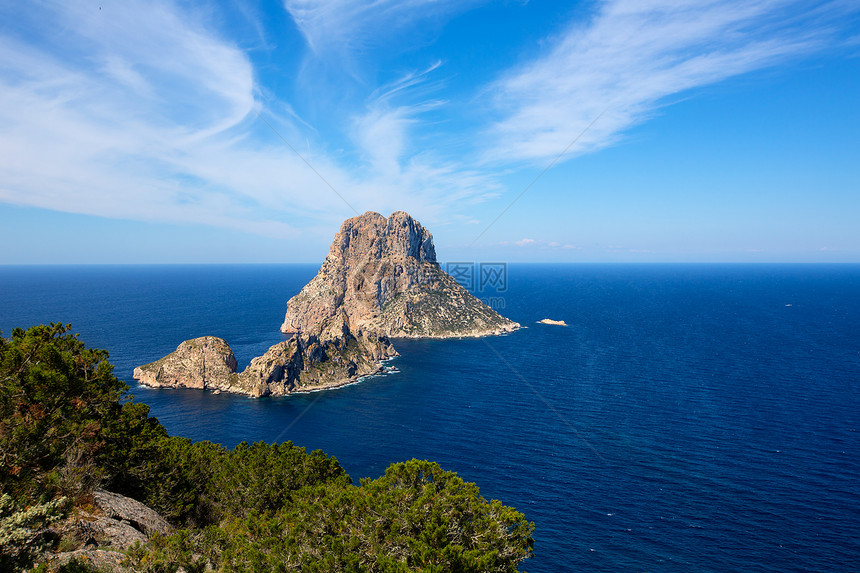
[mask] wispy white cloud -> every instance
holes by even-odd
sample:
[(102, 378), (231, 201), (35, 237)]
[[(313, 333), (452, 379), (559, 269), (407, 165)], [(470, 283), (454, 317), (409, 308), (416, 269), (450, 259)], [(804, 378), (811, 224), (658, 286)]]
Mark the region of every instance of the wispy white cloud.
[[(409, 208), (439, 222), (445, 219), (453, 202), (492, 192), (487, 176), (424, 153), (416, 153), (408, 144), (410, 125), (439, 102), (398, 105), (394, 99), (422, 82), (438, 65), (408, 75), (374, 93), (363, 113), (357, 116), (351, 131), (365, 165), (346, 164), (305, 138), (305, 134), (316, 135), (287, 102), (274, 98), (271, 111), (261, 109), (252, 65), (245, 52), (206, 28), (205, 21), (168, 3), (125, 3), (121, 6), (84, 9), (80, 4), (50, 3), (31, 17), (63, 34), (38, 44), (0, 32), (0, 202), (115, 218), (202, 224), (276, 237), (296, 236), (295, 220), (302, 220), (302, 231), (308, 232), (308, 220), (326, 226), (325, 235), (351, 211), (329, 187), (329, 183), (359, 211)], [(326, 179), (325, 182), (257, 119), (255, 111), (265, 113)]]
[(246, 209), (235, 208), (241, 203), (230, 190), (207, 178), (193, 159), (205, 147), (240, 125), (255, 107), (253, 72), (247, 57), (237, 48), (209, 33), (201, 25), (169, 4), (129, 2), (99, 7), (80, 3), (46, 2), (36, 6), (23, 6), (15, 16), (24, 26), (28, 23), (54, 31), (39, 44), (26, 42), (7, 33), (0, 36), (0, 125), (0, 200), (11, 203), (112, 217), (213, 224), (217, 226), (265, 228), (282, 234), (287, 224), (261, 220)]
[(581, 133), (568, 156), (601, 148), (616, 142), (624, 131), (652, 116), (671, 96), (777, 63), (788, 57), (812, 52), (824, 46), (839, 27), (833, 24), (841, 17), (860, 8), (855, 3), (794, 0), (610, 0), (598, 4), (590, 21), (573, 23), (553, 44), (548, 53), (510, 71), (490, 89), (502, 118), (484, 133), (489, 142), (486, 156), (492, 160), (546, 160), (559, 154)]
[(355, 137), (364, 157), (371, 164), (373, 171), (388, 177), (396, 177), (400, 174), (401, 166), (400, 161), (405, 149), (409, 125), (416, 121), (407, 107), (401, 107), (386, 109), (375, 106), (365, 114), (356, 119), (355, 132)]
[(370, 2), (363, 0), (284, 0), (284, 6), (291, 16), (313, 52), (323, 57), (335, 54), (340, 56), (361, 51), (375, 45), (389, 45), (392, 36), (410, 29), (417, 23), (463, 11), (486, 0), (377, 0)]
[[(375, 177), (394, 179), (400, 176), (404, 160), (409, 160), (414, 148), (411, 142), (410, 128), (420, 123), (422, 115), (444, 106), (445, 102), (431, 99), (415, 99), (426, 93), (426, 85), (431, 74), (441, 66), (441, 62), (436, 62), (425, 70), (418, 72), (410, 72), (394, 81), (375, 90), (371, 95), (366, 108), (353, 119), (352, 135), (362, 157), (369, 165)], [(399, 99), (406, 99), (411, 103), (401, 104), (397, 103)]]
[[(147, 3), (133, 0), (104, 6), (50, 1), (1, 9), (20, 28), (0, 27), (0, 202), (118, 218), (204, 224), (275, 237), (288, 237), (320, 227), (324, 237), (351, 211), (327, 185), (334, 187), (357, 211), (407, 209), (428, 225), (478, 223), (468, 207), (502, 194), (497, 170), (474, 165), (458, 131), (428, 136), (439, 117), (445, 117), (450, 104), (443, 99), (445, 64), (435, 60), (380, 86), (372, 85), (341, 114), (350, 119), (334, 127), (301, 117), (302, 108), (262, 85), (249, 53), (217, 32), (205, 13), (164, 0)], [(658, 109), (670, 96), (819, 48), (835, 15), (857, 9), (850, 3), (826, 3), (791, 21), (781, 16), (783, 8), (806, 5), (798, 0), (740, 1), (699, 1), (615, 0), (601, 3), (589, 21), (571, 24), (542, 57), (517, 66), (491, 87), (502, 120), (488, 126), (469, 152), (497, 159), (532, 160), (554, 156), (602, 110), (606, 112), (575, 148), (580, 152), (605, 146)], [(317, 57), (333, 59), (435, 18), (449, 17), (481, 2), (431, 1), (287, 0), (283, 3)], [(324, 177), (325, 182), (258, 120), (255, 112), (267, 117)], [(340, 142), (354, 146), (341, 154), (329, 150), (327, 138), (335, 129)], [(448, 137), (458, 155), (436, 144)], [(575, 248), (564, 243), (549, 248)]]

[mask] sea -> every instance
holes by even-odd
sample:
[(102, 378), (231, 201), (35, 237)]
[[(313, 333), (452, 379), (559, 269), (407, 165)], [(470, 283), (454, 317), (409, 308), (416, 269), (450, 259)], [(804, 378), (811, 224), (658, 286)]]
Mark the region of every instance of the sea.
[[(477, 295), (525, 327), (508, 335), (477, 339), (394, 341), (400, 355), (390, 363), (396, 371), (339, 389), (279, 398), (257, 399), (192, 390), (152, 390), (132, 381), (133, 368), (169, 353), (183, 340), (209, 334), (227, 339), (242, 367), (284, 337), (278, 332), (287, 300), (315, 275), (318, 265), (68, 266), (0, 266), (0, 331), (49, 322), (69, 323), (87, 345), (107, 349), (118, 375), (172, 434), (233, 446), (242, 441), (291, 442), (335, 456), (354, 480), (379, 477), (390, 463), (415, 458), (432, 460), (479, 486), (482, 495), (515, 507), (535, 524), (534, 558), (522, 563), (521, 572), (847, 572), (860, 570), (860, 265), (656, 264), (511, 264), (498, 266), (493, 284), (471, 285)], [(568, 326), (539, 324), (544, 319), (564, 320)]]

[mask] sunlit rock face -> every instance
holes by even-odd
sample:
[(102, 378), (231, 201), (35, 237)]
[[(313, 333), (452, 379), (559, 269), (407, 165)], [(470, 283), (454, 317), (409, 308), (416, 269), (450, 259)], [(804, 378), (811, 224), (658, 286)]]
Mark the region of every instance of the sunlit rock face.
[(318, 273), (299, 293), (288, 301), (284, 323), (280, 329), (284, 332), (317, 332), (325, 329), (328, 322), (340, 312), (344, 312), (348, 327), (371, 331), (387, 337), (455, 337), (493, 335), (515, 330), (520, 325), (503, 317), (476, 298), (442, 270), (437, 262), (432, 234), (406, 212), (399, 211), (386, 218), (378, 213), (371, 212), (346, 220), (335, 237), (328, 255)]

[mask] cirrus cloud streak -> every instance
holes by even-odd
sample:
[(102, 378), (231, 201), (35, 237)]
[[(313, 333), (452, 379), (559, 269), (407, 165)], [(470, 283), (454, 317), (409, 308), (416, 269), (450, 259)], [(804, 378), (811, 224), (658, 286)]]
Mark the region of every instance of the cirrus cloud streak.
[(684, 92), (777, 64), (785, 59), (809, 54), (843, 41), (847, 18), (857, 14), (858, 6), (839, 1), (821, 3), (793, 0), (612, 0), (598, 3), (590, 21), (571, 23), (545, 55), (505, 73), (489, 90), (502, 117), (485, 131), (486, 139), (497, 143), (486, 146), (483, 157), (492, 162), (516, 160), (543, 161), (553, 158), (597, 118), (601, 118), (575, 143), (568, 157), (606, 147), (617, 142), (628, 129), (644, 121)]

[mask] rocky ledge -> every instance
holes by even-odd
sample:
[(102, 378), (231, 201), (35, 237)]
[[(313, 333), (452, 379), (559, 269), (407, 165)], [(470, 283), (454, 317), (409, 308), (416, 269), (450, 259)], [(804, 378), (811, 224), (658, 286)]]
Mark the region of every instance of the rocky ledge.
[[(95, 490), (92, 495), (92, 502), (74, 510), (67, 518), (49, 527), (50, 534), (58, 540), (57, 545), (63, 549), (59, 552), (42, 554), (48, 572), (59, 571), (73, 559), (101, 572), (127, 573), (132, 569), (126, 565), (127, 559), (125, 552), (137, 543), (146, 544), (153, 535), (165, 536), (172, 533), (173, 529), (163, 517), (149, 507), (133, 499), (114, 493), (102, 490)], [(76, 568), (71, 570), (77, 571), (82, 569)]]
[(292, 334), (291, 338), (272, 346), (264, 355), (253, 359), (247, 368), (239, 374), (236, 359), (227, 342), (212, 335), (182, 342), (174, 352), (156, 361), (136, 368), (133, 375), (143, 385), (160, 388), (193, 388), (241, 393), (256, 397), (285, 395), (298, 392), (337, 387), (357, 381), (361, 377), (385, 371), (381, 361), (398, 355), (389, 339), (395, 337), (460, 337), (494, 335), (516, 330), (520, 325), (503, 317), (476, 298), (442, 270), (437, 262), (431, 234), (408, 214), (398, 211), (387, 218), (372, 212), (345, 221), (334, 239), (330, 251), (316, 277), (288, 302), (282, 332)]

